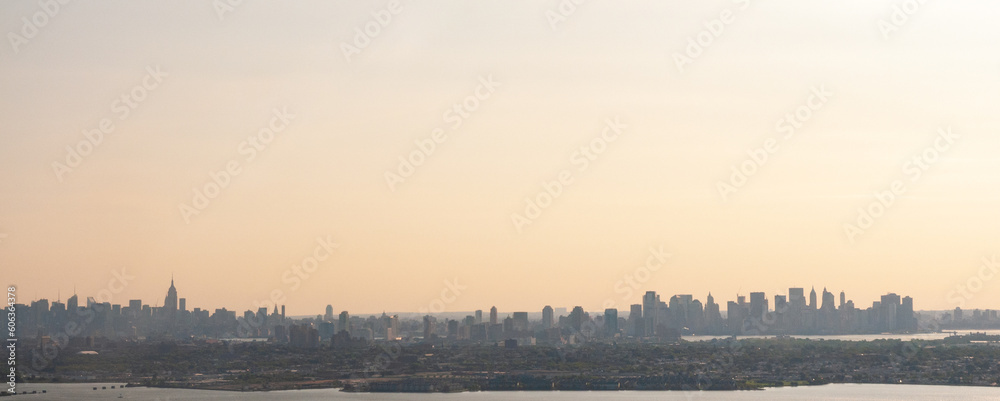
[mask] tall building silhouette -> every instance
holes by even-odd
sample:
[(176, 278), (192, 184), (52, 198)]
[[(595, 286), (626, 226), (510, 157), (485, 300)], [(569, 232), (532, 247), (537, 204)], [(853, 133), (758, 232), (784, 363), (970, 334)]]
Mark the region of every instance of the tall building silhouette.
[(809, 303), (808, 307), (811, 309), (817, 309), (817, 295), (815, 290), (814, 287), (813, 287), (810, 293), (809, 299)]
[(567, 319), (568, 323), (571, 328), (577, 332), (581, 330), (586, 319), (586, 313), (581, 306), (575, 306), (570, 313)]
[(630, 307), (630, 311), (628, 321), (628, 334), (633, 336), (642, 337), (644, 336), (644, 325), (642, 317), (642, 304), (632, 304)]
[(806, 305), (806, 301), (804, 295), (804, 288), (789, 288), (788, 298), (788, 302), (793, 308), (800, 309), (805, 309)]
[(435, 319), (429, 315), (425, 315), (423, 318), (423, 337), (425, 341), (431, 339), (435, 334), (436, 330), (435, 323)]
[(490, 324), (493, 325), (498, 324), (498, 320), (497, 309), (494, 305), (490, 310)]
[(174, 280), (172, 276), (171, 283), (164, 301), (163, 309), (169, 312), (176, 312), (178, 308), (178, 300), (177, 291), (174, 285)]
[(70, 312), (77, 312), (78, 306), (78, 298), (74, 291), (74, 295), (70, 297), (67, 301), (67, 311)]
[(612, 337), (619, 332), (618, 317), (618, 310), (615, 308), (606, 308), (604, 314), (604, 320), (605, 336)]
[(544, 329), (548, 329), (554, 327), (554, 311), (552, 307), (547, 304), (542, 310), (542, 325)]
[(763, 318), (765, 313), (769, 310), (765, 293), (763, 292), (750, 292), (750, 317), (756, 320), (759, 320)]
[(824, 287), (822, 294), (822, 300), (821, 309), (829, 311), (836, 309), (835, 304), (835, 299), (833, 293), (829, 292)]
[(643, 295), (643, 304), (642, 302), (644, 330), (646, 336), (654, 336), (659, 319), (658, 317), (660, 298), (655, 291), (648, 291)]
[(343, 332), (350, 333), (350, 319), (348, 311), (343, 311), (339, 314), (338, 325), (338, 332)]
[(515, 331), (527, 331), (528, 327), (528, 312), (513, 312), (514, 328)]

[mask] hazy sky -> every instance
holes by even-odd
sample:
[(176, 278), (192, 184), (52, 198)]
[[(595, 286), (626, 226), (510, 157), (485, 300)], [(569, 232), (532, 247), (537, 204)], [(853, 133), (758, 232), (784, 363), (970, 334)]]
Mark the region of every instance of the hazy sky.
[[(916, 309), (1000, 308), (1000, 280), (981, 260), (1000, 252), (1000, 51), (1000, 4), (990, 0), (934, 1), (892, 15), (902, 0), (609, 2), (506, 1), (361, 2), (357, 1), (245, 1), (229, 10), (219, 2), (73, 1), (46, 15), (37, 1), (4, 1), (0, 11), (0, 143), (0, 265), (7, 281), (19, 285), (23, 302), (35, 297), (110, 294), (113, 304), (137, 298), (161, 305), (172, 273), (188, 307), (247, 309), (279, 290), (291, 314), (322, 313), (324, 305), (355, 312), (489, 309), (538, 311), (542, 306), (600, 308), (607, 299), (624, 310), (646, 290), (727, 300), (757, 290), (772, 296), (793, 286), (841, 289), (862, 308), (887, 291), (914, 296)], [(567, 180), (556, 198), (527, 225), (515, 225), (527, 204), (561, 176)], [(228, 166), (238, 173), (206, 204), (192, 202)], [(399, 163), (437, 135), (439, 142), (411, 173)], [(652, 248), (661, 247), (672, 256), (650, 276), (642, 270)], [(874, 193), (904, 189), (882, 213)], [(91, 149), (83, 132), (100, 128), (103, 118), (107, 134)], [(324, 258), (310, 274), (295, 268), (315, 254)], [(270, 143), (248, 142), (265, 128), (277, 131)], [(870, 225), (858, 223), (859, 209), (877, 212)], [(744, 182), (733, 176), (734, 165), (754, 171)], [(321, 244), (328, 237), (338, 244), (329, 258)], [(127, 285), (109, 284), (124, 267)], [(445, 282), (457, 281), (460, 294), (453, 298)], [(67, 146), (90, 153), (76, 161)], [(799, 126), (789, 138), (789, 113)], [(720, 182), (737, 190), (722, 196)], [(387, 184), (387, 171), (403, 178)], [(950, 127), (953, 136), (935, 140)]]

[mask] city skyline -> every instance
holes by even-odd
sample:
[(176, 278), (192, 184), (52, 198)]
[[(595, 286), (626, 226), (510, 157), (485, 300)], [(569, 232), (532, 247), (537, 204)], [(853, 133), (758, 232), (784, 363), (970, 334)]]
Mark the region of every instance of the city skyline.
[[(722, 306), (727, 299), (740, 301), (754, 298), (755, 294), (761, 294), (766, 311), (777, 311), (770, 306), (776, 306), (779, 302), (775, 297), (781, 297), (783, 302), (789, 302), (797, 296), (801, 297), (806, 306), (816, 309), (825, 308), (829, 301), (834, 308), (840, 308), (847, 304), (863, 310), (866, 304), (859, 304), (847, 296), (846, 290), (841, 290), (837, 293), (829, 291), (825, 286), (818, 293), (815, 286), (810, 286), (808, 294), (805, 287), (790, 287), (783, 293), (760, 291), (752, 291), (745, 293), (738, 293), (729, 298), (713, 296), (711, 290), (705, 297), (706, 303), (717, 298), (723, 300)], [(139, 302), (144, 306), (166, 310), (178, 311), (187, 310), (187, 297), (180, 297), (172, 278), (163, 303), (142, 303), (142, 298), (132, 299), (118, 305)], [(534, 315), (544, 315), (546, 309), (569, 310), (583, 305), (570, 303), (565, 305), (558, 305), (554, 307), (549, 303), (533, 309), (517, 308), (501, 310), (496, 307), (497, 304), (491, 304), (489, 320), (495, 320), (505, 313), (509, 318), (511, 313), (524, 312)], [(373, 312), (350, 312), (359, 315), (373, 316), (386, 313), (442, 315), (469, 313), (480, 315), (484, 312), (483, 308), (464, 310), (384, 310)], [(636, 303), (591, 308), (582, 308), (588, 311), (601, 311), (612, 307), (624, 311), (628, 310), (628, 306), (644, 305), (647, 301), (646, 296), (651, 293), (658, 296), (667, 293), (659, 293), (654, 290), (643, 291)], [(322, 310), (326, 313), (289, 313), (288, 317), (294, 317), (333, 316), (339, 309), (328, 303)], [(74, 291), (65, 304), (58, 296), (54, 301), (47, 298), (32, 298), (27, 301), (31, 303), (40, 301), (57, 302), (67, 305), (71, 298), (79, 302), (79, 295)], [(262, 307), (272, 308), (279, 307), (284, 311), (287, 305), (282, 303), (259, 304), (246, 310), (253, 310)], [(87, 302), (116, 304), (109, 301), (103, 301), (93, 296), (87, 296), (83, 298)], [(686, 297), (690, 300), (700, 301), (701, 299), (691, 294), (677, 293), (669, 297)], [(954, 310), (921, 309), (914, 307), (913, 311), (937, 312)], [(1000, 310), (1000, 306), (993, 308), (964, 308), (968, 310)], [(208, 310), (213, 308), (200, 306), (191, 307)], [(897, 294), (890, 291), (880, 296)], [(218, 307), (229, 310), (229, 306), (223, 305)], [(766, 298), (766, 294), (771, 294), (773, 298)], [(871, 302), (878, 302), (878, 298), (873, 298)], [(725, 313), (725, 308), (719, 310)]]
[[(977, 271), (965, 285), (957, 285), (945, 294), (948, 308), (941, 309), (930, 307), (917, 310), (930, 311), (950, 311), (957, 307), (971, 310), (976, 309), (1000, 309), (1000, 303), (994, 306), (971, 303), (982, 290), (981, 286), (989, 281), (992, 276), (1000, 267), (995, 257), (983, 258)], [(438, 306), (446, 308), (441, 313), (456, 313), (473, 311), (477, 309), (462, 310), (451, 306), (457, 303), (457, 299), (469, 289), (456, 278), (444, 281), (442, 294), (447, 292), (451, 294), (438, 296), (412, 310), (384, 308), (380, 310), (361, 312), (373, 315), (388, 311), (396, 313), (418, 313), (422, 310), (428, 310)], [(584, 308), (588, 310), (602, 310), (610, 301), (615, 305), (628, 305), (631, 300), (641, 301), (641, 293), (645, 292), (642, 286), (637, 285), (634, 273), (615, 283), (615, 296), (604, 297), (603, 303)], [(117, 281), (123, 284), (119, 291), (110, 291), (106, 288), (96, 294), (110, 294), (111, 298), (118, 299), (127, 294), (130, 277), (126, 268), (118, 272), (112, 271), (113, 278), (109, 285)], [(275, 304), (274, 299), (284, 300), (280, 305), (288, 305), (289, 298), (281, 288), (276, 288), (264, 296), (254, 298), (253, 305), (262, 304)], [(747, 296), (752, 292), (761, 292), (769, 294), (777, 294), (780, 289), (773, 290), (738, 292), (732, 295), (733, 299), (743, 296)], [(529, 309), (522, 306), (508, 306), (508, 311)], [(163, 304), (165, 306), (171, 301), (169, 292)], [(33, 295), (32, 300), (50, 299)], [(876, 290), (872, 300), (883, 294)], [(227, 307), (232, 305), (218, 304), (211, 307)], [(578, 305), (571, 300), (564, 305)], [(174, 278), (172, 272), (170, 278), (172, 289)], [(294, 316), (309, 316), (312, 314), (306, 313)], [(56, 290), (57, 301), (61, 290)], [(78, 290), (74, 284), (73, 295)], [(739, 290), (745, 290), (743, 286), (738, 286)], [(707, 294), (711, 295), (713, 290), (709, 289)], [(651, 247), (651, 253), (657, 253)], [(173, 302), (177, 302), (175, 293)], [(545, 305), (554, 304), (546, 301)], [(275, 291), (281, 292), (279, 297)], [(784, 287), (788, 289), (798, 287)], [(622, 297), (626, 293), (629, 297)], [(154, 306), (160, 306), (157, 302)]]
[(152, 306), (134, 298), (126, 304), (112, 304), (89, 297), (81, 304), (76, 293), (64, 302), (42, 299), (14, 305), (19, 314), (18, 335), (45, 341), (58, 337), (61, 344), (73, 338), (142, 341), (152, 339), (265, 339), (312, 349), (326, 343), (335, 347), (365, 347), (376, 341), (469, 341), (485, 344), (511, 340), (532, 346), (538, 341), (548, 344), (574, 344), (591, 341), (676, 342), (684, 336), (795, 335), (904, 334), (933, 333), (956, 328), (1000, 328), (1000, 317), (995, 309), (953, 310), (940, 313), (915, 309), (913, 297), (886, 293), (869, 305), (856, 303), (842, 290), (838, 295), (824, 288), (818, 293), (815, 288), (792, 287), (770, 299), (763, 291), (717, 302), (710, 292), (704, 302), (689, 294), (677, 294), (664, 298), (654, 291), (644, 292), (641, 302), (622, 309), (610, 306), (602, 310), (588, 311), (580, 306), (553, 308), (550, 304), (533, 311), (499, 312), (495, 306), (465, 313), (428, 311), (418, 314), (409, 313), (353, 314), (346, 309), (337, 313), (333, 305), (327, 305), (323, 314), (294, 316), (288, 314), (285, 305), (265, 305), (245, 310), (188, 308), (172, 279), (162, 307)]
[(767, 398), (910, 400), (947, 394), (966, 400), (995, 398), (1000, 382), (1000, 56), (1000, 1), (860, 0), (548, 1), (466, 0), (131, 1), (13, 0), (0, 5), (0, 181), (0, 274), (7, 289), (5, 394), (63, 398), (189, 398), (207, 394), (240, 398), (339, 398), (389, 393), (408, 400), (466, 391), (490, 399), (547, 397), (588, 398), (682, 398), (700, 394), (720, 399)]

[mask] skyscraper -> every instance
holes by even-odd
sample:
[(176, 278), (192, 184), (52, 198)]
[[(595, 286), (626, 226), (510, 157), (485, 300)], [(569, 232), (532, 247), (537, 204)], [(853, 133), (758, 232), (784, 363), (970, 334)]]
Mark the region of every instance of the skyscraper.
[(822, 304), (821, 309), (824, 310), (831, 311), (836, 309), (835, 304), (835, 300), (834, 296), (830, 291), (829, 293), (825, 287), (822, 293)]
[(913, 299), (908, 296), (902, 298), (902, 301), (898, 316), (900, 323), (900, 328), (910, 330), (917, 330), (918, 326), (917, 321), (914, 316), (913, 305)]
[(750, 317), (753, 319), (758, 320), (763, 319), (764, 313), (768, 311), (768, 307), (765, 293), (761, 292), (750, 292)]
[(542, 310), (542, 325), (544, 329), (552, 328), (554, 324), (554, 312), (552, 306), (546, 305)]
[(482, 323), (483, 319), (483, 311), (481, 310), (476, 310), (475, 313), (475, 324), (479, 324)]
[(817, 295), (815, 291), (814, 286), (810, 292), (809, 303), (808, 307), (811, 309), (817, 309)]
[(618, 321), (618, 310), (615, 308), (609, 308), (605, 309), (604, 316), (604, 321), (605, 333), (608, 337), (612, 337), (619, 332)]
[(174, 285), (174, 281), (172, 276), (171, 283), (164, 301), (163, 309), (169, 312), (176, 312), (178, 307), (178, 302), (177, 291)]
[(499, 323), (498, 322), (497, 309), (494, 305), (490, 310), (490, 324), (494, 325)]
[(76, 294), (74, 292), (74, 295), (70, 297), (67, 301), (67, 311), (73, 313), (77, 312), (78, 306), (78, 298)]
[(679, 294), (671, 297), (669, 301), (669, 307), (667, 315), (667, 320), (662, 323), (667, 323), (668, 326), (677, 327), (681, 327), (690, 325), (689, 317), (691, 310), (691, 304), (693, 301), (693, 296), (689, 294)]
[(513, 312), (514, 330), (517, 331), (526, 331), (528, 328), (528, 312)]
[(338, 328), (339, 328), (338, 332), (342, 331), (345, 332), (350, 333), (350, 319), (348, 311), (342, 311), (339, 315), (338, 324)]
[(739, 302), (727, 301), (727, 325), (730, 331), (735, 334), (743, 334), (744, 328), (745, 328), (744, 323), (745, 319), (749, 313), (749, 309), (742, 303)]
[(802, 309), (806, 308), (806, 301), (804, 295), (804, 288), (789, 288), (788, 297), (788, 302), (793, 308)]
[(575, 306), (570, 313), (568, 317), (568, 323), (572, 329), (578, 332), (580, 331), (585, 320), (585, 312), (581, 306)]
[(894, 293), (890, 293), (885, 295), (881, 296), (881, 309), (879, 314), (880, 320), (880, 325), (883, 330), (892, 331), (897, 329), (900, 325), (900, 320), (898, 314), (902, 305), (900, 296)]
[(714, 328), (721, 323), (721, 319), (720, 306), (716, 303), (713, 296), (709, 293), (707, 297), (707, 301), (704, 309), (705, 319), (705, 323), (710, 327)]
[(332, 305), (327, 305), (325, 310), (324, 321), (331, 322), (334, 320), (333, 313), (333, 309)]
[(787, 306), (787, 300), (786, 296), (782, 295), (774, 295), (774, 311), (779, 312), (784, 311)]
[(400, 330), (400, 324), (398, 315), (393, 315), (387, 317), (385, 324), (386, 338), (390, 340), (395, 340), (399, 336)]
[(436, 334), (435, 318), (429, 315), (425, 315), (423, 319), (424, 324), (424, 328), (423, 337), (425, 341), (429, 339)]
[(632, 304), (630, 307), (630, 312), (628, 320), (628, 325), (627, 329), (629, 332), (628, 334), (633, 336), (642, 337), (643, 335), (644, 326), (642, 316), (642, 304)]
[(658, 321), (658, 317), (660, 298), (654, 291), (647, 291), (643, 297), (643, 313), (644, 335), (649, 336), (654, 336)]

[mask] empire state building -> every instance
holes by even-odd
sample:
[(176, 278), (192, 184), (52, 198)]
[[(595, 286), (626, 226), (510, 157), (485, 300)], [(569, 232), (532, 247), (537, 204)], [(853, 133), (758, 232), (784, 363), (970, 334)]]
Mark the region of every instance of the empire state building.
[(164, 301), (163, 309), (170, 312), (176, 312), (178, 307), (178, 299), (177, 292), (175, 288), (173, 278), (171, 280), (171, 285), (168, 291)]

